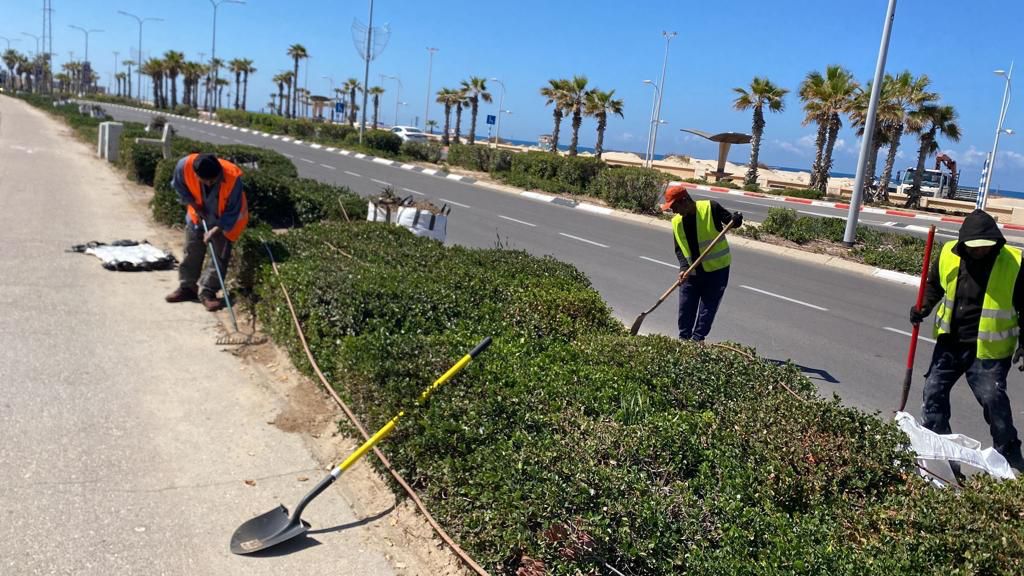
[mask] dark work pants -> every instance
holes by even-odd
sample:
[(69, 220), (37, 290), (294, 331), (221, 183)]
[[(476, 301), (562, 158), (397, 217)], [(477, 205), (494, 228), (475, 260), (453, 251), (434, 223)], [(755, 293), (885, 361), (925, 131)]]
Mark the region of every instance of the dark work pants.
[(1014, 466), (1021, 466), (1020, 440), (1012, 421), (1012, 413), (1006, 390), (1006, 378), (1011, 365), (1010, 358), (1000, 359), (976, 359), (976, 343), (957, 343), (947, 336), (938, 338), (924, 387), (922, 415), (924, 427), (940, 434), (950, 434), (950, 390), (962, 375), (966, 374), (966, 379), (975, 397), (983, 409), (984, 418), (989, 425), (994, 447)]
[[(194, 289), (198, 286), (200, 293), (214, 298), (221, 287), (212, 258), (203, 270), (203, 264), (207, 251), (207, 246), (203, 241), (204, 232), (201, 226), (196, 226), (188, 222), (186, 226), (186, 241), (184, 258), (179, 267), (179, 280), (181, 288)], [(221, 234), (217, 234), (211, 241), (216, 252), (221, 271), (225, 274), (231, 255), (232, 243)]]
[(712, 272), (701, 272), (696, 275), (692, 275), (680, 286), (679, 293), (678, 324), (679, 338), (703, 341), (710, 332), (715, 316), (728, 284), (730, 267)]

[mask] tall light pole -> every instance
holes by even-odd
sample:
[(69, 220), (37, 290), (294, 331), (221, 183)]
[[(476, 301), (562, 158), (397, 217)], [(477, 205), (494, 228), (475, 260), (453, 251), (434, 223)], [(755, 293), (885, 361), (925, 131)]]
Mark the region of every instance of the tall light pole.
[[(33, 62), (32, 87), (34, 92), (39, 90), (38, 86), (39, 80), (39, 68), (37, 62)], [(35, 54), (33, 57), (34, 61), (39, 54), (39, 48), (40, 36), (32, 34), (26, 32), (22, 32), (23, 35), (34, 38), (36, 42), (36, 49)]]
[(397, 82), (396, 96), (395, 115), (395, 121), (393, 125), (394, 126), (399, 124), (398, 117), (398, 112), (400, 100), (400, 92), (402, 87), (402, 83), (399, 76), (381, 75), (383, 79), (391, 79)]
[(994, 142), (987, 167), (986, 174), (984, 178), (983, 186), (979, 191), (976, 207), (984, 211), (992, 179), (1000, 136), (1003, 133), (1012, 134), (1014, 131), (1004, 129), (1003, 125), (1008, 108), (1010, 96), (1013, 66), (1013, 61), (1008, 71), (1000, 70), (995, 70), (994, 74), (1005, 77), (1004, 92), (1000, 110)]
[[(142, 17), (119, 9), (118, 14), (124, 15), (135, 19), (138, 23), (139, 32), (138, 33), (138, 57), (136, 63), (137, 78), (136, 87), (136, 91), (139, 100), (141, 100), (142, 90), (141, 73), (141, 69), (143, 65), (142, 32), (143, 24), (148, 21), (163, 21), (163, 18), (149, 17)], [(127, 96), (131, 99), (131, 93)]]
[(424, 128), (426, 128), (429, 120), (429, 113), (431, 98), (432, 62), (433, 56), (439, 49), (432, 47), (426, 47), (429, 54), (427, 91), (426, 96), (426, 104), (424, 118)]
[[(332, 76), (324, 75), (321, 78), (329, 81), (329, 86), (328, 95), (333, 99), (334, 90), (335, 82)], [(335, 117), (335, 110), (333, 104), (331, 107), (331, 121), (333, 124)]]
[[(245, 4), (245, 0), (209, 0), (214, 9), (212, 47), (211, 58), (211, 65), (216, 59), (216, 43), (217, 17), (218, 7), (222, 4), (226, 3), (235, 4)], [(213, 89), (217, 95), (218, 88), (217, 83), (219, 79), (219, 66), (212, 65), (213, 79)], [(215, 110), (220, 103), (216, 102), (216, 95), (211, 107)]]
[(496, 131), (495, 140), (495, 148), (497, 148), (500, 141), (501, 118), (503, 109), (503, 101), (506, 89), (502, 81), (497, 78), (493, 77), (489, 79), (500, 84), (502, 90), (499, 99), (499, 106), (498, 110)]
[(114, 57), (114, 64), (113, 71), (110, 84), (108, 89), (111, 90), (113, 89), (113, 83), (117, 81), (116, 76), (117, 76), (119, 51), (113, 51)]
[(11, 42), (16, 42), (20, 41), (20, 38), (17, 38), (13, 39), (2, 36), (0, 36), (0, 40), (2, 40), (6, 41), (7, 46), (7, 50), (11, 50)]
[(23, 35), (34, 38), (36, 42), (36, 49), (35, 54), (39, 54), (39, 46), (40, 36), (25, 32), (22, 32)]
[(843, 242), (848, 247), (854, 245), (856, 238), (856, 229), (863, 192), (867, 162), (872, 146), (872, 137), (874, 133), (877, 113), (877, 108), (884, 76), (889, 41), (896, 8), (896, 0), (889, 0), (876, 66), (869, 103), (859, 155), (856, 176), (845, 229)]
[[(101, 32), (103, 31), (99, 29), (87, 29), (83, 27), (72, 24), (70, 24), (69, 27), (83, 32), (85, 39), (84, 65), (88, 67), (87, 70), (83, 70), (83, 74), (80, 78), (79, 85), (79, 92), (88, 91), (91, 86), (92, 67), (89, 61), (88, 53), (89, 37), (90, 33)], [(89, 75), (84, 74), (87, 71)]]
[(364, 56), (365, 66), (364, 71), (363, 94), (363, 98), (359, 131), (359, 145), (363, 144), (363, 139), (365, 130), (367, 109), (367, 103), (369, 88), (368, 83), (369, 69), (372, 53), (372, 38), (373, 14), (374, 0), (369, 0), (369, 15), (367, 28), (366, 45), (366, 52)]
[(656, 109), (660, 92), (658, 84), (649, 79), (643, 81), (643, 83), (652, 86), (654, 90), (654, 97), (652, 103), (652, 110), (649, 122), (649, 128), (647, 141), (645, 150), (643, 167), (647, 167), (650, 160), (651, 144), (651, 140), (654, 130)]
[(656, 110), (656, 114), (650, 146), (650, 164), (653, 164), (654, 152), (660, 120), (660, 114), (664, 91), (668, 55), (669, 51), (669, 47), (671, 40), (677, 36), (676, 32), (663, 31), (662, 34), (666, 41), (665, 53), (661, 78), (659, 84), (660, 88), (658, 92), (658, 101)]

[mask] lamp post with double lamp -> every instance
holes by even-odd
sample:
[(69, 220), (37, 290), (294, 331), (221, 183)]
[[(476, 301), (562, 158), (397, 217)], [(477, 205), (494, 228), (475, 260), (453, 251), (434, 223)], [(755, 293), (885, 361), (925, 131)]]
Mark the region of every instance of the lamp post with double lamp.
[(499, 98), (499, 106), (498, 110), (496, 132), (494, 146), (496, 149), (500, 141), (501, 119), (503, 108), (503, 101), (506, 89), (502, 81), (497, 78), (493, 77), (489, 79), (498, 83), (501, 87), (501, 94)]
[(658, 100), (656, 110), (655, 120), (653, 123), (653, 132), (650, 143), (649, 150), (650, 163), (653, 163), (654, 152), (656, 144), (658, 129), (660, 122), (660, 113), (663, 100), (663, 96), (670, 42), (677, 36), (677, 32), (673, 32), (663, 31), (662, 34), (666, 41), (665, 53), (661, 78), (659, 83)]
[(440, 49), (432, 47), (428, 47), (425, 49), (429, 52), (428, 73), (426, 104), (424, 118), (424, 129), (427, 128), (429, 120), (429, 112), (431, 100), (431, 89), (432, 63), (433, 55)]
[[(334, 94), (334, 90), (335, 82), (333, 77), (326, 75), (322, 75), (322, 79), (328, 80), (329, 86), (328, 95)], [(331, 122), (334, 123), (335, 114), (333, 104), (331, 107)]]
[[(38, 90), (39, 71), (37, 62), (33, 62), (32, 84), (33, 92)], [(39, 48), (40, 36), (29, 33), (22, 32), (23, 35), (34, 38), (36, 42), (36, 50), (33, 56), (33, 60), (35, 60), (39, 53)]]
[[(209, 0), (213, 8), (213, 31), (212, 42), (211, 63), (216, 62), (216, 42), (217, 20), (217, 13), (220, 5), (225, 3), (245, 5), (244, 0)], [(216, 94), (217, 87), (217, 82), (219, 79), (219, 66), (212, 66), (213, 77), (212, 86)], [(216, 97), (213, 101), (209, 108), (217, 109)]]
[[(138, 57), (136, 61), (137, 78), (136, 85), (136, 92), (140, 101), (142, 93), (141, 70), (143, 66), (142, 34), (143, 24), (148, 21), (163, 21), (163, 18), (151, 17), (142, 17), (119, 9), (118, 14), (134, 18), (138, 24)], [(129, 92), (128, 97), (131, 98), (132, 96)]]
[(1004, 92), (999, 114), (994, 142), (982, 188), (979, 191), (976, 208), (984, 210), (986, 204), (996, 160), (997, 153), (1000, 136), (1003, 132), (1009, 135), (1014, 132), (1003, 127), (1009, 104), (1012, 78), (1013, 64), (1012, 62), (1008, 71), (1001, 70), (995, 70), (994, 73), (1005, 78)]
[(87, 29), (83, 27), (72, 24), (70, 24), (69, 27), (83, 32), (85, 39), (85, 48), (83, 65), (88, 66), (88, 78), (83, 71), (79, 84), (79, 92), (88, 91), (92, 84), (91, 79), (92, 72), (88, 54), (89, 38), (90, 33), (102, 32), (104, 30), (98, 29)]
[(6, 41), (7, 48), (5, 49), (10, 50), (11, 48), (11, 43), (20, 41), (20, 38), (11, 39), (4, 36), (0, 36), (0, 40), (2, 40)]
[(395, 112), (394, 122), (393, 126), (399, 125), (398, 116), (398, 110), (400, 102), (400, 92), (402, 88), (402, 84), (401, 80), (398, 75), (393, 76), (387, 75), (382, 75), (382, 78), (387, 79), (395, 80), (397, 84)]
[(644, 167), (647, 167), (650, 160), (651, 146), (651, 139), (653, 134), (655, 122), (655, 115), (660, 91), (657, 83), (656, 83), (648, 79), (643, 81), (643, 83), (652, 86), (654, 90), (654, 97), (652, 103), (652, 110), (649, 122), (649, 128), (644, 157)]

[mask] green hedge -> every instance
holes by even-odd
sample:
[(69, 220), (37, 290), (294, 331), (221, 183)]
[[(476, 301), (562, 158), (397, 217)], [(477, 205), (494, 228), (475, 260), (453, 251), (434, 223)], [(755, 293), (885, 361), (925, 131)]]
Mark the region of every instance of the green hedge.
[(431, 141), (425, 142), (419, 142), (407, 141), (402, 144), (401, 149), (401, 153), (415, 160), (433, 163), (440, 163), (443, 153), (443, 148), (440, 143)]
[[(398, 228), (364, 222), (350, 225), (315, 225), (270, 239), (311, 346), (325, 372), (372, 430), (381, 425), (484, 335), (493, 335), (494, 345), (419, 412), (406, 418), (384, 446), (394, 465), (415, 484), (434, 515), (465, 549), (494, 574), (517, 574), (524, 556), (544, 561), (546, 574), (607, 574), (606, 564), (626, 574), (829, 574), (848, 575), (931, 574), (1020, 574), (1024, 569), (1024, 533), (1020, 529), (1024, 483), (975, 479), (966, 491), (935, 490), (916, 477), (902, 434), (888, 421), (816, 397), (814, 385), (794, 366), (749, 359), (732, 351), (654, 336), (630, 337), (580, 272), (567, 265), (518, 252), (445, 247)], [(265, 266), (251, 272), (265, 327), (290, 350), (297, 365), (309, 371), (275, 279)], [(249, 267), (257, 266), (258, 233), (247, 238)], [(805, 402), (791, 397), (781, 385), (794, 390)], [(569, 542), (586, 542), (585, 552)]]
[(660, 212), (659, 203), (662, 188), (669, 179), (664, 173), (654, 169), (634, 167), (611, 167), (601, 172), (592, 186), (592, 191), (599, 197), (615, 208), (648, 214), (656, 214)]
[[(255, 128), (271, 133), (289, 135), (299, 139), (329, 144), (345, 144), (351, 146), (358, 146), (358, 130), (350, 126), (312, 121), (308, 119), (290, 119), (275, 115), (222, 109), (217, 111), (217, 119), (222, 122), (238, 126)], [(400, 137), (386, 130), (367, 130), (364, 134), (363, 146), (370, 150), (391, 155), (398, 155), (403, 141)]]
[(819, 190), (813, 189), (783, 189), (779, 190), (775, 189), (770, 189), (768, 190), (762, 190), (763, 193), (809, 199), (822, 199), (825, 194)]

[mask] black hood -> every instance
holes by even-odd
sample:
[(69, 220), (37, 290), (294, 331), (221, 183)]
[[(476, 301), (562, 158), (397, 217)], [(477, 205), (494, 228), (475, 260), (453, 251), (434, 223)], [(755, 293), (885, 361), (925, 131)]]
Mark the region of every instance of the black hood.
[(961, 251), (964, 242), (977, 239), (984, 239), (993, 240), (997, 242), (996, 246), (997, 250), (1005, 244), (1005, 239), (1000, 230), (994, 218), (987, 213), (981, 210), (975, 210), (966, 217), (960, 228), (957, 249), (957, 253), (961, 255)]

